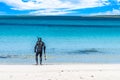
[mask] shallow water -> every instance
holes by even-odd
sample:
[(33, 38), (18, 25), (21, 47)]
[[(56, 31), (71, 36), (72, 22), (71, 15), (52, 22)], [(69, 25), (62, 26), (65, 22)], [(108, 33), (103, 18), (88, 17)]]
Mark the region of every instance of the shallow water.
[(90, 19), (84, 18), (80, 18), (74, 19), (73, 17), (69, 17), (69, 19), (65, 18), (63, 18), (59, 20), (60, 17), (55, 18), (55, 19), (51, 17), (44, 17), (46, 18), (36, 17), (19, 17), (19, 18), (14, 16), (10, 17), (6, 17), (2, 16), (1, 18), (0, 16), (0, 64), (34, 64), (34, 46), (37, 40), (37, 37), (42, 37), (43, 41), (46, 43), (47, 49), (48, 61), (47, 59), (46, 63), (94, 63), (120, 63), (120, 19), (111, 19), (113, 18), (108, 19), (104, 19), (88, 18)]

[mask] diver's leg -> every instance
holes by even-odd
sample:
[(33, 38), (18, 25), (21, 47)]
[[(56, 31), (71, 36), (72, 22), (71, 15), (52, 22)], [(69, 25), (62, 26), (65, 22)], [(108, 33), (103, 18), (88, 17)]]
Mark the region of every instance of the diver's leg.
[(38, 65), (38, 54), (37, 52), (35, 57), (36, 61), (36, 65)]
[(42, 52), (40, 52), (40, 65), (42, 65)]

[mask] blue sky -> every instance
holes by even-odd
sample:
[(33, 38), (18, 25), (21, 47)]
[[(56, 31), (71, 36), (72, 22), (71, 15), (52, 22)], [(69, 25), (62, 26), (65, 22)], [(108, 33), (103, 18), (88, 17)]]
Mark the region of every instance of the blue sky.
[(82, 15), (120, 15), (120, 0), (0, 0), (0, 15), (79, 15), (77, 16)]

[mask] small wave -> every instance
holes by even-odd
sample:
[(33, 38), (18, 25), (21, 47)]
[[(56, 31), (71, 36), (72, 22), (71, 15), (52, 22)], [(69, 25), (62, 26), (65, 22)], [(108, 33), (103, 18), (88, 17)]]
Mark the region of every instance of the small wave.
[(0, 58), (13, 58), (18, 57), (18, 55), (0, 55)]
[(1, 60), (2, 59), (11, 58), (23, 58), (21, 59), (33, 58), (35, 56), (31, 55), (0, 55)]

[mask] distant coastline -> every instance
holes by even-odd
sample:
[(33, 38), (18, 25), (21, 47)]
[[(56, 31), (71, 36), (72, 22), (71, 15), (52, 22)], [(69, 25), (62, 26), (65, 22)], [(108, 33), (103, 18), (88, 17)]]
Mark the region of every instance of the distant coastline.
[(0, 19), (40, 19), (45, 20), (43, 19), (52, 20), (86, 20), (84, 19), (91, 20), (97, 20), (110, 19), (108, 20), (113, 19), (120, 19), (120, 15), (103, 15), (89, 16), (45, 16), (31, 15), (0, 15)]

